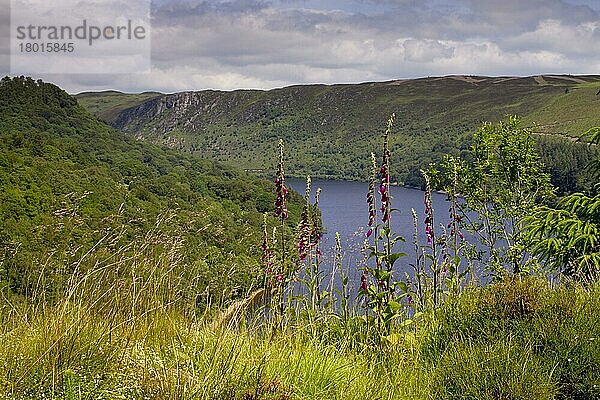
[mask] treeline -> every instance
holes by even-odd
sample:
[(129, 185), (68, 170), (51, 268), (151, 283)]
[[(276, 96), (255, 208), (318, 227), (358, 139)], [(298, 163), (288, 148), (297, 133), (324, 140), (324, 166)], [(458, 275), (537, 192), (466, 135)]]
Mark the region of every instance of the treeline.
[(557, 187), (558, 194), (565, 194), (580, 191), (588, 193), (593, 193), (595, 180), (589, 168), (589, 163), (600, 156), (600, 152), (596, 146), (591, 146), (587, 143), (583, 142), (576, 142), (560, 137), (543, 135), (545, 136), (536, 136), (541, 162), (546, 166), (547, 171), (550, 175), (552, 184)]

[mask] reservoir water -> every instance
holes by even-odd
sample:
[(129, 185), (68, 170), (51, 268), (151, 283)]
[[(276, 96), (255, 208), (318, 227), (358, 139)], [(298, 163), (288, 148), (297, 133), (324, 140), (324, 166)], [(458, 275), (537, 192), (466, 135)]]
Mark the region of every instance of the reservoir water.
[[(368, 207), (366, 201), (368, 183), (362, 182), (324, 180), (314, 179), (311, 184), (313, 197), (317, 187), (322, 189), (319, 202), (324, 227), (327, 232), (324, 236), (322, 244), (325, 262), (325, 268), (331, 270), (334, 264), (333, 259), (335, 244), (335, 232), (339, 232), (342, 244), (343, 264), (346, 273), (350, 276), (351, 287), (354, 291), (358, 287), (361, 271), (358, 270), (358, 264), (363, 258), (361, 250), (365, 235), (368, 218)], [(392, 186), (390, 190), (392, 195), (392, 208), (400, 210), (392, 213), (391, 219), (393, 231), (404, 237), (406, 242), (400, 242), (394, 247), (394, 251), (408, 253), (407, 257), (401, 258), (397, 263), (396, 274), (410, 271), (409, 263), (414, 263), (413, 229), (413, 217), (410, 209), (414, 208), (418, 216), (419, 243), (424, 246), (427, 242), (424, 230), (424, 191), (396, 186)], [(435, 212), (436, 225), (447, 224), (449, 220), (449, 203), (446, 199), (446, 195), (433, 192), (432, 201)], [(304, 180), (289, 178), (285, 180), (289, 187), (302, 194), (305, 192), (306, 184)], [(396, 275), (397, 279), (402, 275)]]

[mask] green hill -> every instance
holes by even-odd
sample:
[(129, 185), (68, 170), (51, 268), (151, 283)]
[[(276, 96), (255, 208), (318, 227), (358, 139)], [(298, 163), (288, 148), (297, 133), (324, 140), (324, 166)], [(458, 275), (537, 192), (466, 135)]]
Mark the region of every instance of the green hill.
[(132, 94), (109, 90), (100, 92), (83, 92), (76, 95), (77, 101), (89, 111), (106, 121), (114, 120), (122, 110), (137, 106), (145, 101), (161, 96), (163, 94), (156, 92), (147, 92), (136, 94)]
[(600, 76), (479, 77), (475, 76), (448, 76), (441, 77), (346, 85), (301, 85), (266, 91), (252, 90), (187, 92), (157, 96), (144, 100), (137, 95), (89, 94), (79, 98), (82, 104), (114, 126), (137, 137), (221, 161), (229, 162), (255, 172), (271, 171), (275, 167), (271, 156), (279, 136), (286, 141), (290, 157), (290, 170), (299, 177), (308, 174), (327, 178), (364, 179), (369, 159), (368, 154), (375, 148), (384, 123), (393, 111), (398, 115), (392, 142), (393, 176), (402, 184), (421, 185), (419, 169), (447, 153), (459, 154), (467, 149), (469, 134), (484, 121), (497, 121), (509, 114), (522, 116), (524, 124), (540, 134), (543, 160), (550, 168), (554, 182), (567, 192), (585, 186), (585, 178), (578, 172), (591, 156), (587, 147), (568, 143), (589, 128), (600, 124), (599, 104)]
[[(221, 302), (246, 292), (260, 274), (259, 246), (261, 238), (262, 212), (270, 210), (274, 201), (274, 184), (247, 176), (236, 169), (136, 140), (106, 125), (79, 105), (76, 100), (56, 86), (27, 78), (5, 78), (0, 82), (0, 289), (25, 296), (38, 292), (50, 297), (62, 290), (64, 282), (75, 272), (110, 264), (117, 258), (127, 259), (143, 250), (146, 256), (168, 262), (169, 257), (177, 257), (181, 278), (195, 279), (193, 286), (204, 295), (202, 302)], [(291, 204), (293, 215), (299, 215), (297, 205)]]

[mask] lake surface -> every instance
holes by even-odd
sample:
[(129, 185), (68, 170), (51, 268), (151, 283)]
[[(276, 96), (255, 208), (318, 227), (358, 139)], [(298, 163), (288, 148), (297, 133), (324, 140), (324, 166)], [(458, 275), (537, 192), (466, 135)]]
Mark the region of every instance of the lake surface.
[[(352, 289), (357, 289), (361, 272), (358, 269), (358, 263), (363, 257), (361, 250), (367, 228), (368, 216), (368, 208), (366, 200), (368, 189), (368, 183), (343, 181), (323, 180), (314, 179), (311, 184), (313, 197), (317, 187), (322, 189), (319, 202), (323, 224), (327, 232), (323, 239), (323, 249), (325, 261), (325, 268), (331, 270), (333, 266), (333, 257), (335, 245), (335, 231), (340, 233), (344, 258), (344, 268), (349, 275)], [(414, 263), (413, 226), (412, 208), (416, 210), (419, 220), (419, 241), (422, 246), (428, 243), (424, 230), (424, 192), (420, 190), (393, 186), (390, 188), (392, 196), (391, 206), (399, 210), (391, 215), (392, 229), (406, 239), (404, 243), (398, 242), (394, 248), (395, 251), (407, 253), (409, 255), (397, 261), (398, 272), (410, 271), (409, 263)], [(450, 217), (448, 211), (450, 204), (446, 199), (446, 195), (438, 193), (432, 193), (432, 203), (435, 211), (436, 225), (442, 224), (447, 225)], [(289, 187), (302, 194), (305, 192), (306, 184), (304, 180), (289, 178), (285, 180)]]

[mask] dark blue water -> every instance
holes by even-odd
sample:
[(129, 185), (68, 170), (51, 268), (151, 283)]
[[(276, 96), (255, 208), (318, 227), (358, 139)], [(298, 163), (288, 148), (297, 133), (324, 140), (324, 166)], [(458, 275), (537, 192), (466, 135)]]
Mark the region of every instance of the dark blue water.
[[(317, 188), (322, 188), (319, 205), (322, 215), (323, 224), (327, 232), (324, 237), (322, 246), (325, 260), (325, 268), (332, 269), (335, 244), (335, 232), (339, 232), (342, 243), (344, 272), (350, 276), (351, 288), (356, 289), (359, 284), (360, 270), (360, 261), (364, 258), (361, 249), (365, 238), (366, 226), (368, 219), (368, 207), (366, 201), (366, 196), (369, 184), (361, 182), (336, 181), (328, 180), (313, 180), (311, 185), (313, 196)], [(410, 209), (415, 208), (419, 221), (418, 227), (420, 245), (427, 245), (427, 240), (424, 230), (424, 191), (402, 187), (392, 186), (390, 190), (392, 195), (392, 207), (400, 210), (393, 213), (391, 219), (393, 231), (404, 237), (406, 242), (400, 242), (394, 247), (394, 251), (407, 253), (409, 257), (404, 257), (397, 262), (398, 267), (395, 274), (400, 274), (411, 271), (409, 264), (414, 263), (413, 226), (413, 217)], [(446, 194), (432, 193), (432, 201), (435, 212), (436, 225), (446, 225), (450, 219), (448, 211), (450, 203), (446, 201)], [(285, 183), (299, 193), (304, 194), (306, 185), (304, 180), (288, 178)]]

